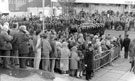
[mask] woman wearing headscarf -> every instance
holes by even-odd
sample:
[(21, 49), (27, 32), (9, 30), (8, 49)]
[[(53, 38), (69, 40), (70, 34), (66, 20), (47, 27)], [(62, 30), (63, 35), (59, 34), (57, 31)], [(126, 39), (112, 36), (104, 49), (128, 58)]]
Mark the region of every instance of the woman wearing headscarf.
[(63, 42), (61, 50), (61, 56), (60, 65), (60, 69), (62, 72), (63, 73), (67, 73), (67, 72), (69, 69), (69, 63), (70, 51), (68, 47), (68, 43), (67, 42)]
[(84, 34), (79, 34), (79, 38), (78, 41), (81, 45), (82, 44), (85, 42), (83, 35)]
[(71, 53), (70, 64), (71, 76), (77, 76), (75, 75), (78, 68), (78, 62), (80, 59), (77, 53), (77, 47), (75, 46), (73, 46), (71, 50)]

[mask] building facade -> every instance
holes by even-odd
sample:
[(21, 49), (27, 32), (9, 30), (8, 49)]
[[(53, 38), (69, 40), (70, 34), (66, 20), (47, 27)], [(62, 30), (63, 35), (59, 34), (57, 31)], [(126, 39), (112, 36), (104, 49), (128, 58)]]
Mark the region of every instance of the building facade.
[[(93, 12), (98, 11), (100, 13), (104, 11), (104, 12), (108, 12), (106, 11), (111, 10), (115, 12), (121, 12), (119, 13), (128, 12), (135, 12), (135, 8), (133, 4), (135, 4), (135, 1), (133, 0), (75, 0), (74, 4), (75, 6), (74, 5), (74, 10), (78, 13), (79, 12), (83, 9), (85, 11), (89, 13), (95, 13)], [(60, 0), (52, 0), (52, 2), (56, 3), (57, 2)]]
[[(42, 4), (43, 0), (9, 0), (9, 10), (12, 12), (21, 12), (28, 11), (26, 10), (30, 7), (42, 7), (43, 2)], [(45, 4), (44, 6), (50, 6), (51, 2), (51, 0), (44, 0)]]
[(8, 0), (0, 0), (0, 13), (9, 13), (9, 7), (8, 2), (9, 4)]

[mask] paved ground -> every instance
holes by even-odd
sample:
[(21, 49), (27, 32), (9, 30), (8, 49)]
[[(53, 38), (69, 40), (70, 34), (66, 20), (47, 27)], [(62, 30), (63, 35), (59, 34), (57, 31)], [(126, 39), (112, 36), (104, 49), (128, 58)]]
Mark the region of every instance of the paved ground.
[[(105, 30), (105, 35), (110, 34), (112, 35), (110, 36), (114, 36), (118, 37), (119, 35), (123, 35), (121, 36), (124, 37), (124, 31), (117, 31), (111, 30), (107, 30), (106, 32)], [(135, 31), (128, 31), (129, 38), (134, 39), (135, 37)]]
[[(135, 75), (131, 72), (129, 71), (130, 67), (129, 61), (128, 59), (124, 59), (122, 56), (121, 58), (115, 61), (112, 66), (109, 66), (109, 65), (101, 69), (96, 72), (94, 77), (89, 81), (135, 81)], [(8, 74), (4, 74), (0, 75), (0, 81), (50, 81), (46, 79), (43, 79), (39, 74), (35, 73), (30, 73), (29, 75), (29, 72), (25, 71), (17, 71), (19, 72), (18, 75), (21, 74), (25, 74), (20, 77), (16, 77), (12, 76), (15, 74), (11, 73), (11, 71), (7, 71), (9, 72)], [(56, 79), (53, 81), (86, 81), (85, 79), (81, 79), (65, 76), (67, 75), (63, 75), (55, 74)]]
[[(120, 58), (115, 61), (114, 61), (112, 66), (109, 66), (109, 65), (103, 68), (102, 68), (96, 72), (94, 77), (89, 81), (135, 81), (135, 75), (131, 72), (129, 71), (130, 67), (129, 59), (124, 59), (123, 56), (123, 52), (121, 52), (121, 58)], [(50, 81), (52, 80), (44, 79), (44, 77), (46, 73), (39, 71), (35, 71), (37, 72), (30, 70), (32, 71), (25, 70), (21, 71), (23, 70), (16, 70), (18, 71), (12, 70), (14, 71), (8, 70), (0, 69), (0, 81)], [(56, 79), (53, 81), (87, 81), (84, 79), (80, 79), (67, 76), (63, 75), (55, 74)], [(110, 33), (113, 36), (119, 36), (117, 35), (122, 34), (124, 37), (124, 32), (122, 31), (106, 31), (105, 35), (106, 34)], [(135, 38), (135, 32), (129, 32), (130, 37), (131, 39)], [(19, 76), (21, 77), (18, 77)]]
[[(129, 71), (130, 67), (130, 64), (128, 59), (124, 59), (123, 57), (119, 58), (118, 60), (114, 61), (112, 66), (109, 66), (109, 65), (101, 69), (96, 72), (94, 77), (89, 81), (130, 81), (130, 79), (134, 79), (132, 80), (135, 81), (135, 75)], [(71, 80), (69, 81), (85, 81), (87, 80), (81, 79), (71, 78)]]

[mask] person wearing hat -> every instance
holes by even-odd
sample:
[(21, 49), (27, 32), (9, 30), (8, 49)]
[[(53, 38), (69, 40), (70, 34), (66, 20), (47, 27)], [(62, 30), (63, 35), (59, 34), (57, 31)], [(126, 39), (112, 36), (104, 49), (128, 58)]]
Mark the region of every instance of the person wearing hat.
[(86, 80), (90, 81), (89, 80), (91, 79), (93, 71), (93, 60), (94, 56), (92, 44), (90, 44), (92, 43), (88, 44), (88, 48), (86, 49), (84, 58), (85, 62), (86, 70)]
[(77, 51), (77, 47), (75, 46), (74, 45), (71, 49), (71, 53), (70, 64), (70, 71), (71, 71), (70, 75), (72, 76), (76, 76), (76, 73), (78, 69), (78, 61), (80, 60), (80, 56), (79, 58)]
[(55, 64), (56, 59), (54, 58), (57, 58), (57, 48), (55, 39), (56, 35), (51, 33), (50, 35), (50, 39), (49, 39), (52, 50), (50, 54), (50, 59), (51, 57), (50, 61), (51, 63), (50, 64), (50, 68), (51, 72), (54, 72)]
[[(13, 38), (13, 37), (8, 34), (9, 27), (6, 25), (2, 26), (1, 25), (1, 29), (2, 29), (0, 33), (0, 55), (5, 56), (10, 56), (10, 51), (12, 48), (11, 42)], [(10, 65), (10, 58), (5, 58), (4, 56), (3, 61), (3, 68), (12, 69)]]
[[(19, 57), (27, 57), (29, 52), (29, 45), (28, 45), (30, 37), (29, 36), (29, 32), (27, 30), (25, 25), (21, 25), (20, 28), (20, 29), (17, 36), (17, 41), (18, 47)], [(24, 58), (19, 58), (19, 63), (20, 61), (19, 65), (20, 63), (20, 68), (26, 68), (26, 60), (28, 59)]]
[(78, 42), (81, 44), (83, 44), (85, 40), (84, 39), (83, 34), (79, 34)]
[[(18, 28), (17, 24), (13, 24), (11, 28), (9, 33), (13, 38), (13, 40), (11, 42), (13, 49), (11, 51), (11, 56), (17, 56), (18, 57), (18, 45), (16, 40), (18, 39), (16, 39), (18, 32)], [(11, 59), (11, 63), (14, 67), (16, 64), (19, 64), (19, 62), (18, 58), (12, 58)]]
[(60, 70), (63, 71), (61, 72), (66, 74), (67, 72), (68, 70), (69, 72), (69, 63), (70, 51), (68, 47), (68, 43), (67, 42), (63, 42), (61, 50), (60, 49), (61, 53), (60, 66)]
[(42, 65), (41, 66), (43, 70), (48, 71), (50, 70), (50, 54), (52, 50), (52, 48), (49, 42), (49, 38), (45, 33), (43, 34), (42, 35), (42, 40), (41, 44), (42, 54), (41, 56), (43, 56), (41, 57), (45, 59), (42, 59)]
[(131, 40), (129, 37), (129, 35), (126, 35), (126, 37), (123, 42), (124, 51), (125, 53), (124, 54), (124, 58), (127, 59), (128, 57), (129, 47)]

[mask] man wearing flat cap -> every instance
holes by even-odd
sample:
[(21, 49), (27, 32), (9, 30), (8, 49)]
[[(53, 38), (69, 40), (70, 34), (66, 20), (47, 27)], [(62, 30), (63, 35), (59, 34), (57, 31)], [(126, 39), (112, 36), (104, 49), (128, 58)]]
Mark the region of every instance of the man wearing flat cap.
[[(29, 52), (29, 44), (28, 46), (29, 38), (29, 32), (27, 30), (25, 25), (21, 25), (23, 26), (20, 26), (20, 29), (18, 33), (17, 40), (18, 45), (19, 57), (27, 57)], [(26, 58), (19, 58), (20, 66), (20, 68), (26, 68)]]

